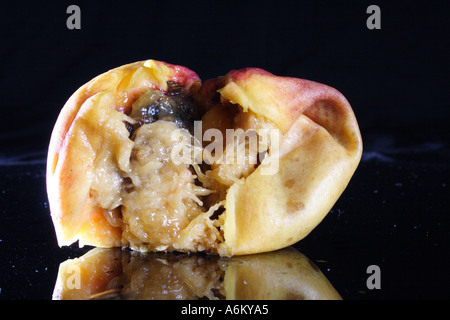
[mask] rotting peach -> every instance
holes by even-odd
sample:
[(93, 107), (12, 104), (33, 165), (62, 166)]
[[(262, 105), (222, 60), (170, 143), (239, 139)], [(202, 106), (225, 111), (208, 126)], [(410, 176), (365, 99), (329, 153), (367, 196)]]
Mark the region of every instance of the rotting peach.
[[(54, 128), (49, 147), (47, 170), (47, 185), (50, 207), (59, 245), (68, 245), (74, 242), (102, 247), (129, 247), (142, 251), (202, 251), (226, 256), (248, 254), (274, 250), (288, 246), (302, 239), (319, 224), (343, 192), (356, 169), (362, 153), (362, 141), (357, 122), (350, 105), (343, 95), (331, 87), (308, 80), (276, 76), (264, 70), (253, 68), (232, 71), (224, 76), (201, 83), (196, 73), (186, 68), (152, 60), (147, 60), (119, 67), (94, 78), (75, 92), (63, 107)], [(226, 142), (221, 153), (210, 162), (200, 161), (194, 156), (190, 163), (172, 161), (173, 150), (181, 144), (189, 150), (204, 151), (207, 145), (192, 133), (193, 121), (202, 121), (202, 135), (212, 128), (225, 135), (229, 130), (240, 130), (246, 134), (251, 131), (257, 135), (257, 149), (252, 149), (247, 139), (238, 137)], [(245, 151), (244, 162), (238, 162), (234, 150), (240, 146)], [(278, 133), (274, 137), (262, 135), (268, 130)], [(172, 133), (181, 132), (182, 141)], [(275, 171), (266, 170), (276, 163)]]

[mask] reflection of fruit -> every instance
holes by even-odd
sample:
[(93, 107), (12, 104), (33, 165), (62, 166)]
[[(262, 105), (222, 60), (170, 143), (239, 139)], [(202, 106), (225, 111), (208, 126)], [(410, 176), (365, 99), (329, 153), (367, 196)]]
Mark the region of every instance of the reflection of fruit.
[[(251, 68), (233, 71), (222, 77), (201, 83), (197, 75), (186, 68), (152, 60), (121, 66), (97, 77), (76, 91), (63, 108), (53, 131), (48, 154), (47, 181), (49, 201), (59, 244), (68, 245), (75, 241), (101, 247), (127, 246), (144, 251), (204, 251), (225, 256), (264, 252), (291, 245), (306, 236), (326, 215), (345, 188), (357, 166), (362, 152), (361, 138), (356, 120), (346, 99), (335, 89), (311, 81), (275, 76), (260, 69)], [(247, 162), (240, 164), (217, 161), (207, 165), (203, 163), (177, 164), (168, 155), (180, 143), (172, 134), (181, 127), (189, 143), (193, 138), (191, 123), (202, 119), (203, 131), (214, 128), (223, 133), (228, 129), (243, 129), (258, 134), (258, 153), (266, 157), (259, 163)], [(278, 145), (272, 140), (262, 141), (261, 132), (266, 129), (275, 130), (282, 135)], [(244, 141), (233, 140), (224, 147), (222, 159), (228, 160), (232, 150)], [(274, 174), (264, 174), (264, 167), (277, 163)], [(192, 148), (206, 147), (193, 144)]]
[[(322, 299), (341, 299), (341, 297), (317, 267), (306, 257), (291, 247), (285, 249), (268, 253), (235, 257), (226, 259), (208, 255), (164, 254), (160, 253), (139, 253), (117, 248), (107, 249), (96, 248), (79, 258), (63, 262), (60, 266), (53, 297), (55, 299), (187, 299), (268, 300), (281, 299), (285, 300)], [(72, 270), (80, 270), (81, 285), (77, 288), (71, 288)]]
[(289, 247), (284, 249), (267, 253), (255, 255), (247, 255), (232, 258), (226, 271), (224, 283), (227, 299), (233, 300), (250, 299), (255, 299), (268, 300), (272, 299), (295, 300), (318, 300), (325, 299), (330, 300), (341, 299), (340, 295), (322, 273), (318, 267), (308, 258), (292, 247)]
[(107, 291), (111, 289), (108, 285), (114, 285), (114, 280), (123, 273), (122, 266), (122, 255), (120, 249), (108, 250), (99, 248), (90, 251), (78, 259), (68, 260), (60, 265), (57, 279), (53, 296), (54, 299), (85, 299), (95, 294)]

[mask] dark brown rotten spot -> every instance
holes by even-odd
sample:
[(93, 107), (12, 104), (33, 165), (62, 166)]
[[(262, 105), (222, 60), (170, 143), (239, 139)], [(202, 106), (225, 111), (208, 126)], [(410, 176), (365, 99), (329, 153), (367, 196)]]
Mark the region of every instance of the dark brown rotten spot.
[(219, 218), (220, 215), (224, 212), (225, 212), (225, 208), (223, 207), (221, 207), (217, 209), (210, 218), (211, 220), (215, 220)]
[(133, 136), (135, 131), (139, 126), (139, 124), (130, 124), (129, 122), (125, 121), (124, 122), (125, 126), (129, 133), (129, 137), (132, 141), (133, 140)]
[(174, 95), (179, 94), (182, 89), (183, 89), (184, 85), (181, 83), (180, 83), (173, 81), (170, 80), (166, 82), (168, 87), (167, 92), (168, 95)]
[(132, 179), (128, 177), (126, 177), (122, 179), (122, 185), (124, 190), (128, 193), (129, 193), (135, 190)]
[(288, 188), (292, 188), (294, 186), (295, 182), (295, 180), (293, 179), (289, 179), (283, 184)]
[(295, 213), (303, 209), (304, 207), (304, 203), (300, 201), (289, 200), (287, 203), (287, 209), (289, 213)]

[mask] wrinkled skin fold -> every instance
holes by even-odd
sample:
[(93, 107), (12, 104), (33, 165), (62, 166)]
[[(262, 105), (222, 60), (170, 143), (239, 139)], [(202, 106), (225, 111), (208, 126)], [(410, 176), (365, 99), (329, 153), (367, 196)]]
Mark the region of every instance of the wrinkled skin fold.
[[(357, 122), (350, 105), (343, 95), (333, 88), (308, 80), (276, 76), (264, 70), (253, 68), (232, 71), (224, 76), (201, 83), (197, 75), (189, 69), (153, 60), (147, 60), (116, 68), (95, 78), (76, 91), (63, 107), (54, 128), (49, 147), (47, 167), (47, 187), (50, 207), (59, 245), (68, 245), (74, 242), (102, 247), (115, 247), (130, 246), (134, 249), (156, 251), (204, 251), (225, 256), (249, 254), (276, 250), (293, 244), (305, 237), (321, 222), (345, 189), (357, 167), (362, 153), (362, 141)], [(123, 237), (131, 229), (122, 223), (127, 219), (116, 210), (127, 207), (124, 183), (134, 180), (136, 146), (125, 123), (134, 123), (130, 117), (134, 103), (150, 89), (168, 93), (173, 82), (182, 87), (198, 106), (203, 122), (222, 130), (230, 127), (247, 129), (268, 127), (277, 129), (281, 132), (277, 172), (273, 174), (263, 174), (264, 163), (273, 156), (269, 153), (260, 166), (256, 166), (216, 188), (211, 196), (203, 189), (196, 189), (201, 195), (198, 202), (185, 200), (183, 210), (197, 212), (181, 227), (185, 229), (171, 236), (174, 241), (150, 246)], [(116, 198), (100, 198), (97, 185), (123, 192)], [(221, 210), (219, 217), (207, 214), (206, 202), (211, 208), (215, 203)], [(190, 181), (195, 181), (184, 169), (176, 172)], [(96, 183), (104, 174), (103, 183)], [(209, 177), (214, 177), (213, 166)]]

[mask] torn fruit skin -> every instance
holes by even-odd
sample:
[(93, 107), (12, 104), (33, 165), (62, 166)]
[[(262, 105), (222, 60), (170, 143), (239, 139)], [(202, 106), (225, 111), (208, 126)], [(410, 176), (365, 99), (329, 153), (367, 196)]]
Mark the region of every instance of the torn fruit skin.
[[(153, 60), (147, 60), (119, 67), (100, 75), (78, 89), (65, 104), (54, 127), (49, 147), (47, 166), (47, 188), (51, 212), (59, 245), (69, 245), (78, 240), (80, 245), (107, 247), (129, 246), (140, 251), (202, 251), (225, 256), (249, 254), (275, 250), (291, 245), (303, 238), (320, 223), (343, 192), (359, 163), (362, 151), (362, 141), (357, 122), (350, 105), (343, 95), (331, 87), (307, 80), (276, 76), (264, 70), (253, 68), (231, 71), (227, 75), (201, 83), (197, 74), (187, 68)], [(159, 149), (153, 147), (156, 142), (170, 151), (174, 142), (166, 138), (180, 113), (171, 109), (179, 98), (173, 96), (180, 89), (196, 107), (204, 127), (250, 129), (278, 128), (282, 136), (279, 147), (279, 164), (277, 174), (263, 175), (261, 166), (238, 167), (215, 165), (209, 167), (177, 166), (166, 160), (147, 156)], [(158, 116), (137, 124), (134, 114)], [(140, 109), (140, 96), (149, 97), (147, 109)], [(167, 226), (170, 237), (158, 230), (157, 223)], [(167, 219), (161, 219), (164, 208), (168, 208)], [(178, 178), (174, 183), (171, 178), (175, 173)]]

